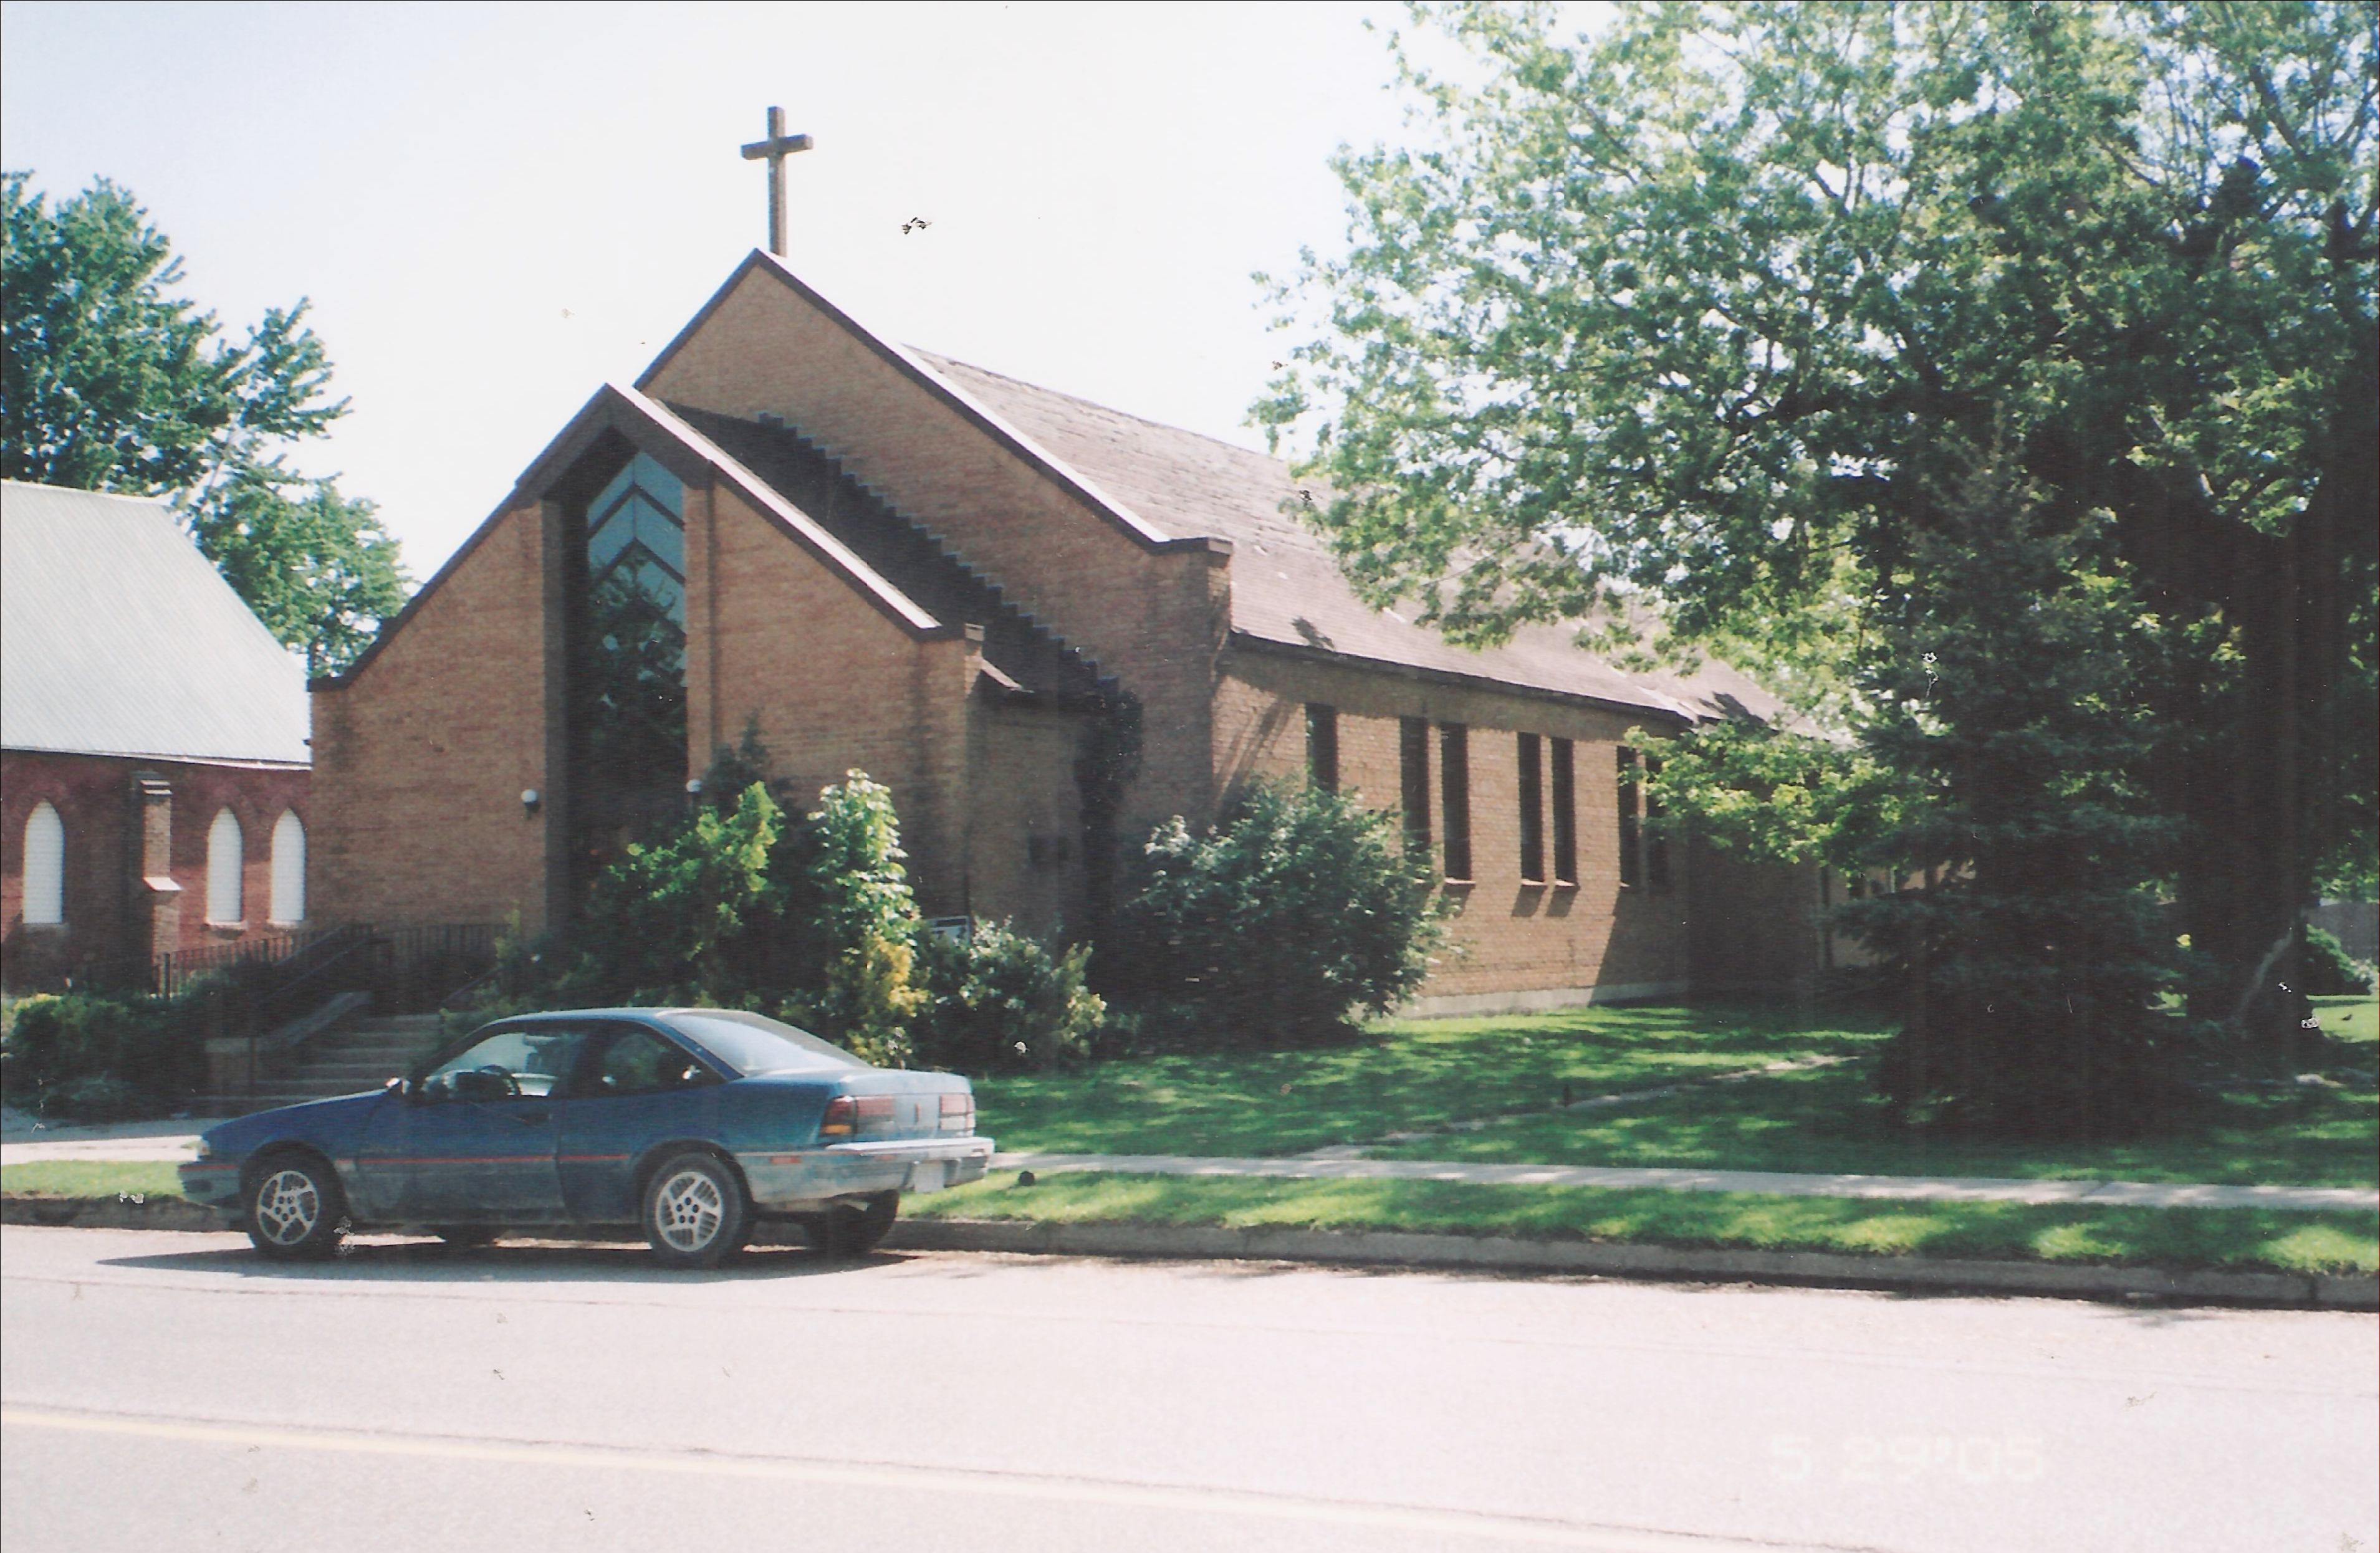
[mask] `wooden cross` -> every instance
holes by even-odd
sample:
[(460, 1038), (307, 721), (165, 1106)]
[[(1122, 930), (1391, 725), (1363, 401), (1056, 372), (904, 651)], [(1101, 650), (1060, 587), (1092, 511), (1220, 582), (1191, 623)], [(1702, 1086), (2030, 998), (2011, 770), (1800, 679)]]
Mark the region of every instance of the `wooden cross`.
[(784, 128), (785, 117), (783, 108), (771, 105), (767, 111), (768, 140), (743, 145), (740, 152), (745, 160), (767, 159), (769, 165), (769, 200), (770, 251), (781, 257), (786, 256), (786, 191), (784, 161), (788, 155), (812, 149), (812, 138), (808, 134), (787, 135)]

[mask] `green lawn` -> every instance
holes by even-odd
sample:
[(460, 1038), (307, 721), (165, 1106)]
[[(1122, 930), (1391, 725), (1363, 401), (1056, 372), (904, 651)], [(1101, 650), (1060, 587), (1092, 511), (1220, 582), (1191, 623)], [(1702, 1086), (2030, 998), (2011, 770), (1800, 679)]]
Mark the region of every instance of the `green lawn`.
[(1855, 1054), (1872, 1049), (1889, 1026), (1861, 1016), (1809, 1027), (1775, 1010), (1700, 1008), (1589, 1009), (1529, 1016), (1383, 1023), (1361, 1042), (1318, 1049), (1263, 1053), (1203, 1053), (1115, 1060), (1070, 1074), (978, 1080), (976, 1086), (983, 1127), (1007, 1150), (1275, 1156), (1560, 1102), (1566, 1083), (1575, 1097), (1647, 1086), (1814, 1054)]
[(1657, 1244), (2314, 1272), (2372, 1272), (2380, 1268), (2380, 1213), (2297, 1213), (2224, 1209), (2155, 1209), (1997, 1203), (1919, 1203), (1736, 1194), (1463, 1184), (1440, 1182), (1196, 1178), (1071, 1172), (1043, 1177), (1029, 1188), (1004, 1171), (975, 1185), (904, 1202), (911, 1217), (1200, 1226), (1373, 1229)]
[(1867, 1086), (1866, 1061), (1764, 1076), (1606, 1110), (1558, 1110), (1566, 1083), (1574, 1098), (1652, 1086), (1807, 1055), (1868, 1056), (1890, 1028), (1885, 1021), (1840, 1018), (1803, 1027), (1783, 1011), (1698, 1008), (1589, 1009), (1541, 1015), (1385, 1023), (1362, 1043), (1312, 1051), (1170, 1056), (1111, 1061), (1078, 1073), (978, 1082), (983, 1124), (1005, 1150), (1280, 1156), (1467, 1119), (1502, 1117), (1481, 1129), (1439, 1134), (1378, 1150), (1385, 1158), (1852, 1172), (2357, 1185), (2380, 1184), (2380, 1089), (2373, 1070), (2380, 1041), (2372, 999), (2318, 999), (2325, 1029), (2351, 1043), (2327, 1074), (2338, 1086), (2296, 1086), (2239, 1098), (2157, 1136), (2121, 1145), (2054, 1146), (1964, 1142), (1893, 1129)]
[(180, 1197), (176, 1167), (169, 1162), (74, 1161), (42, 1161), (0, 1167), (0, 1195), (86, 1198), (114, 1197), (123, 1194)]
[(1540, 1113), (1506, 1120), (1486, 1128), (1379, 1149), (1379, 1158), (1840, 1172), (2364, 1186), (2380, 1185), (2380, 1086), (2374, 1079), (2374, 1006), (2369, 999), (2324, 999), (2318, 1011), (2327, 1030), (2356, 1044), (2325, 1074), (2338, 1087), (2301, 1086), (2227, 1099), (2213, 1117), (2202, 1117), (2162, 1134), (2122, 1144), (2056, 1145), (1963, 1141), (1895, 1130), (1857, 1064), (1772, 1075), (1611, 1111)]

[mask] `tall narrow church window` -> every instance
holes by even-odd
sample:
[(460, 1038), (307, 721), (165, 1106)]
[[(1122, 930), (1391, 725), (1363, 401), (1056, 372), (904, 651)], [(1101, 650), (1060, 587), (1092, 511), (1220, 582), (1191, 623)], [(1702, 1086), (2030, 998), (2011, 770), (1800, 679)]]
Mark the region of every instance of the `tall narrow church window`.
[(285, 810), (276, 821), (272, 839), (270, 920), (286, 925), (302, 922), (305, 916), (306, 833), (302, 823), (293, 810)]
[(1428, 722), (1425, 718), (1408, 717), (1400, 719), (1400, 772), (1403, 831), (1408, 855), (1427, 855), (1431, 846), (1430, 795), (1428, 755)]
[(1578, 881), (1575, 803), (1574, 747), (1572, 740), (1565, 738), (1551, 739), (1551, 795), (1554, 880), (1559, 884), (1575, 886)]
[[(1670, 855), (1667, 826), (1662, 822), (1666, 808), (1648, 786), (1645, 791), (1645, 877), (1648, 887), (1655, 890), (1666, 890), (1671, 883)], [(1658, 775), (1661, 768), (1660, 760), (1647, 758), (1645, 767), (1647, 777)]]
[(1636, 753), (1631, 746), (1621, 746), (1617, 748), (1616, 760), (1620, 881), (1622, 887), (1636, 887), (1642, 882), (1641, 855), (1640, 788)]
[(1541, 883), (1545, 880), (1541, 739), (1536, 734), (1522, 733), (1515, 734), (1518, 778), (1520, 873), (1524, 883)]
[(1321, 790), (1335, 792), (1339, 784), (1338, 712), (1333, 706), (1309, 702), (1305, 708), (1308, 777), (1312, 785)]
[(577, 613), (573, 666), (573, 734), (578, 776), (571, 799), (581, 858), (590, 871), (681, 805), (686, 771), (686, 634), (684, 488), (680, 479), (651, 455), (637, 453), (616, 470), (582, 509), (586, 587)]
[(1469, 881), (1472, 878), (1467, 742), (1467, 727), (1451, 722), (1440, 726), (1440, 784), (1445, 879), (1453, 881)]
[(240, 825), (228, 807), (220, 810), (210, 827), (207, 848), (207, 921), (213, 924), (235, 925), (242, 921), (243, 833)]
[(59, 814), (52, 805), (44, 800), (36, 805), (25, 822), (22, 870), (22, 918), (28, 925), (60, 924), (64, 922), (64, 881), (65, 830)]

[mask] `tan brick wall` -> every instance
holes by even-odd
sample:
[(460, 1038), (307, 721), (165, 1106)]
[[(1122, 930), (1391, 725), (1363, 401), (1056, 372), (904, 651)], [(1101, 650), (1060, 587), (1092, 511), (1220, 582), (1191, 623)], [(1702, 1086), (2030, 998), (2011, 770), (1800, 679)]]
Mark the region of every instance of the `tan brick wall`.
[(644, 388), (654, 397), (741, 418), (773, 413), (842, 459), (845, 467), (1005, 589), (1008, 596), (1115, 675), (1144, 705), (1144, 746), (1140, 780), (1126, 802), (1127, 815), (1205, 814), (1211, 800), (1208, 707), (1215, 662), (1228, 619), (1228, 558), (1196, 550), (1156, 552), (989, 436), (979, 427), (761, 269), (755, 269)]
[[(1399, 719), (1413, 715), (1431, 721), (1431, 811), (1433, 843), (1443, 845), (1437, 723), (1461, 722), (1469, 733), (1472, 883), (1449, 890), (1460, 905), (1450, 944), (1422, 991), (1425, 1007), (1493, 1003), (1511, 994), (1563, 994), (1599, 987), (1605, 995), (1676, 995), (1690, 975), (1686, 922), (1690, 885), (1687, 850), (1673, 847), (1671, 884), (1664, 890), (1620, 884), (1615, 751), (1634, 722), (1623, 713), (1422, 680), (1388, 673), (1239, 649), (1227, 658), (1217, 704), (1218, 779), (1227, 787), (1255, 777), (1302, 781), (1305, 770), (1305, 704), (1318, 701), (1339, 709), (1340, 784), (1379, 809), (1400, 807)], [(1522, 882), (1517, 734), (1523, 731), (1573, 740), (1579, 879), (1575, 889)], [(1543, 752), (1546, 859), (1552, 857), (1550, 753)]]
[(792, 808), (807, 812), (821, 788), (859, 769), (892, 791), (922, 910), (932, 916), (965, 910), (966, 698), (973, 674), (970, 644), (957, 638), (921, 641), (880, 611), (731, 489), (721, 486), (709, 497), (715, 525), (699, 576), (716, 580), (716, 591), (698, 606), (689, 601), (689, 686), (703, 662), (703, 715), (690, 718), (689, 740), (734, 743), (753, 718)]
[(970, 765), (969, 910), (982, 919), (1012, 918), (1021, 928), (1038, 934), (1078, 934), (1085, 927), (1086, 880), (1080, 794), (1074, 769), (1085, 725), (1081, 714), (978, 698), (973, 704), (969, 726), (975, 752)]
[(313, 699), (317, 832), (312, 859), (317, 912), (326, 920), (371, 920), (387, 924), (495, 921), (516, 910), (531, 930), (545, 924), (547, 825), (553, 805), (525, 816), (520, 794), (548, 788), (545, 538), (540, 507), (531, 504), (504, 515), (396, 635), (344, 686), (316, 690)]

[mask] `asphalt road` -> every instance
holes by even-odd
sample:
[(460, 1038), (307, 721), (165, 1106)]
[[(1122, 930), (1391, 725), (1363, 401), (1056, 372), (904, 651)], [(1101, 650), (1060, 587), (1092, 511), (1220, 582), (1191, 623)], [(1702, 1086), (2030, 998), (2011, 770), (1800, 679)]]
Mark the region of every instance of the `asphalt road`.
[(2189, 1549), (2377, 1553), (2380, 1326), (2371, 1315), (2119, 1308), (2077, 1303), (1480, 1278), (1241, 1264), (1148, 1264), (918, 1254), (831, 1266), (800, 1250), (756, 1252), (716, 1276), (664, 1275), (630, 1246), (444, 1248), (371, 1242), (330, 1267), (293, 1270), (260, 1262), (233, 1236), (7, 1227), (0, 1231), (0, 1533), (10, 1553), (64, 1549), (784, 1548), (1018, 1550), (1574, 1548)]

